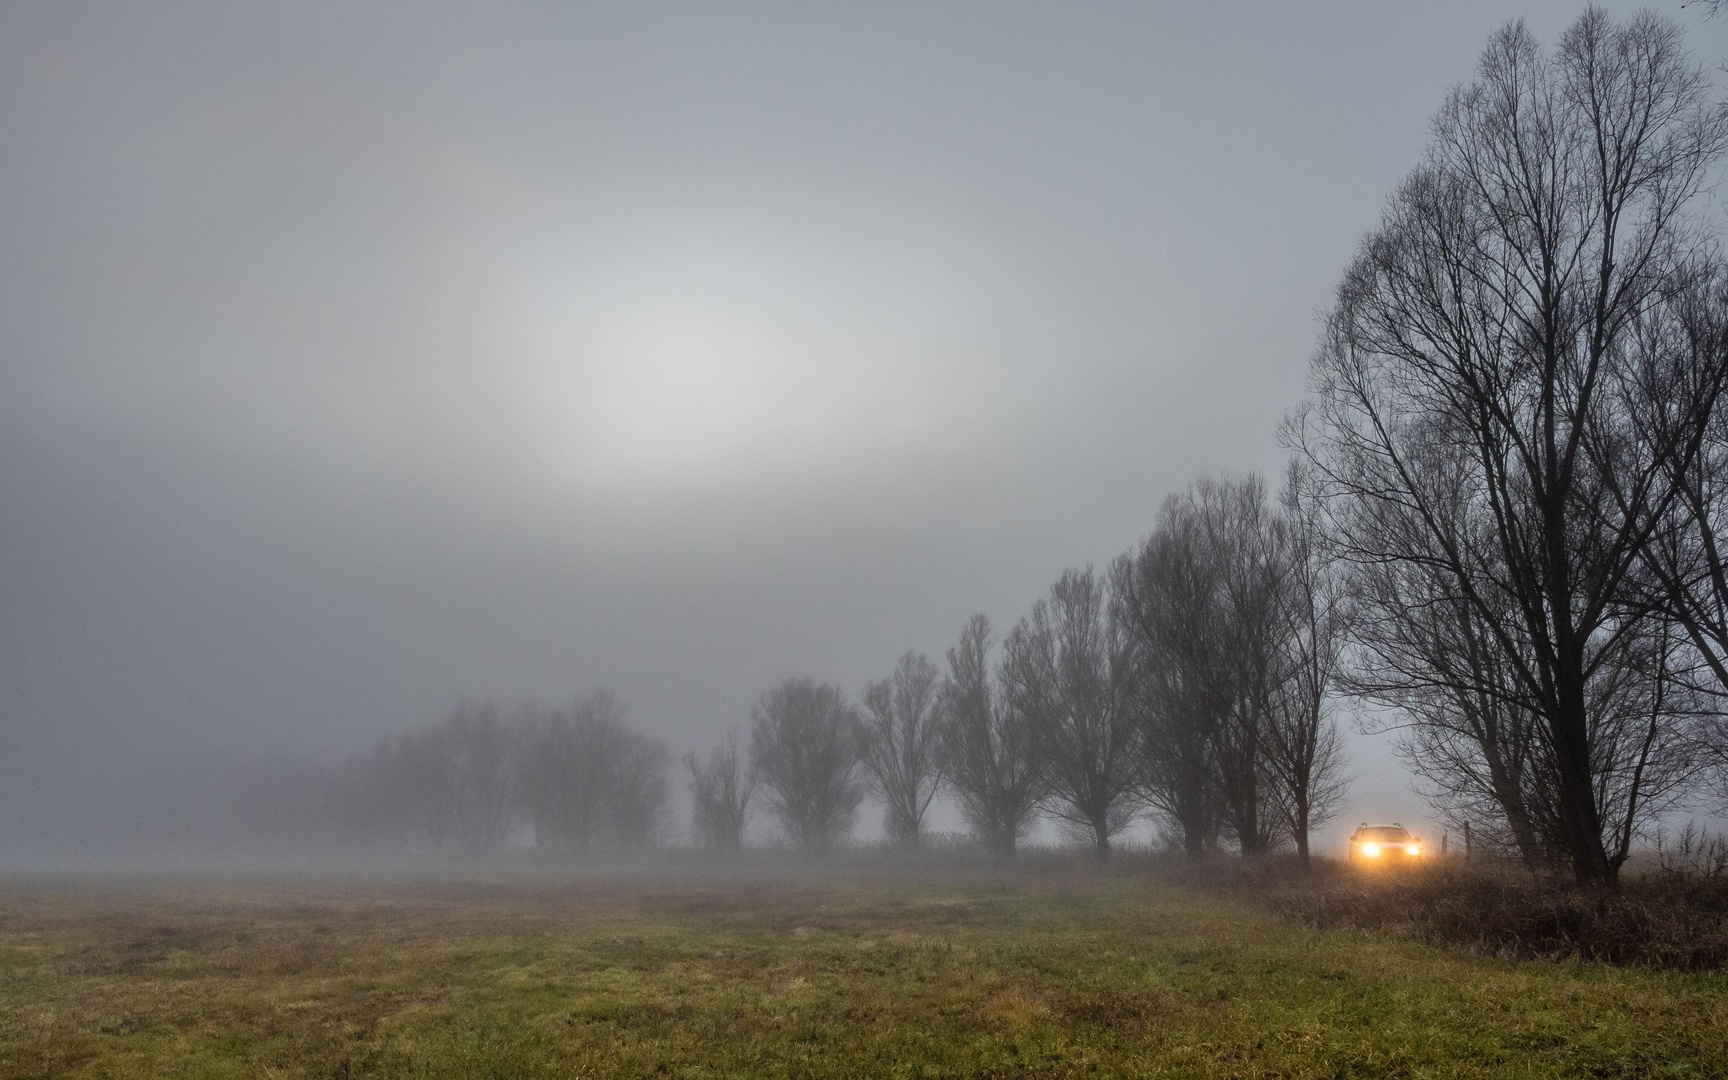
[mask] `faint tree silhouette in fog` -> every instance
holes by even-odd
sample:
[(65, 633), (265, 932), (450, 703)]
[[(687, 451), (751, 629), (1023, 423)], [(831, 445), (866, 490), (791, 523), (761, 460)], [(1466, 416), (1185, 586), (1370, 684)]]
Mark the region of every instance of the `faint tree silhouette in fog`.
[(462, 702), (439, 724), (397, 736), (386, 741), (379, 757), (389, 776), (385, 782), (405, 800), (412, 829), (424, 835), (433, 847), (453, 846), (469, 854), (482, 854), (504, 846), (517, 819), (519, 802), (515, 768), (516, 730), (504, 720), (499, 706), (488, 703)]
[(1045, 810), (1086, 832), (1099, 861), (1109, 859), (1111, 837), (1132, 821), (1139, 763), (1135, 746), (1139, 732), (1134, 695), (1135, 670), (1132, 645), (1109, 597), (1106, 579), (1089, 568), (1066, 571), (1005, 640), (1003, 671), (1012, 708), (1029, 722), (1036, 756), (1043, 764), (1047, 781)]
[(1045, 793), (1045, 774), (1028, 717), (1013, 706), (1004, 687), (1000, 668), (993, 670), (990, 656), (995, 642), (987, 618), (975, 614), (965, 628), (957, 645), (948, 651), (949, 674), (943, 689), (944, 698), (941, 749), (944, 771), (973, 830), (997, 857), (1013, 859), (1020, 839), (1036, 820), (1039, 801)]
[(736, 730), (729, 732), (704, 761), (691, 751), (683, 760), (691, 775), (690, 789), (693, 797), (693, 835), (699, 845), (718, 851), (737, 852), (742, 848), (743, 834), (757, 778), (753, 770), (748, 769), (742, 759)]
[(613, 770), (608, 822), (611, 839), (624, 849), (643, 849), (656, 843), (665, 822), (669, 785), (666, 773), (671, 762), (670, 752), (661, 742), (636, 732), (628, 732)]
[(892, 676), (869, 684), (864, 693), (865, 729), (864, 762), (870, 787), (887, 805), (886, 830), (891, 842), (913, 848), (921, 844), (924, 816), (943, 781), (939, 748), (941, 714), (940, 672), (923, 654), (908, 652), (900, 659)]
[(533, 821), (536, 845), (544, 850), (559, 849), (580, 853), (588, 852), (604, 824), (613, 768), (626, 734), (621, 703), (607, 691), (599, 691), (567, 708), (529, 719), (534, 728), (528, 738), (529, 750), (524, 756), (525, 790)]
[(1603, 742), (1591, 708), (1598, 680), (1611, 677), (1626, 636), (1643, 633), (1647, 606), (1637, 578), (1649, 569), (1650, 542), (1686, 497), (1678, 480), (1716, 410), (1728, 366), (1720, 341), (1692, 342), (1690, 307), (1719, 297), (1718, 237), (1693, 211), (1728, 144), (1728, 118), (1671, 22), (1646, 13), (1619, 24), (1592, 7), (1548, 50), (1517, 22), (1490, 38), (1474, 81), (1453, 91), (1433, 122), (1430, 144), (1345, 275), (1313, 368), (1313, 403), (1286, 427), (1286, 439), (1312, 464), (1332, 543), (1352, 566), (1439, 570), (1433, 580), (1468, 610), (1508, 680), (1475, 688), (1535, 716), (1563, 849), (1578, 882), (1613, 882), (1619, 870), (1605, 798)]
[(526, 706), (521, 714), (525, 732), (522, 765), (524, 795), (533, 821), (537, 847), (587, 854), (598, 840), (609, 840), (627, 848), (648, 844), (664, 811), (667, 795), (666, 771), (670, 758), (664, 746), (627, 728), (622, 704), (609, 691), (599, 690), (566, 709), (548, 713)]
[(863, 731), (856, 710), (846, 703), (839, 688), (807, 679), (789, 679), (765, 693), (753, 709), (751, 761), (763, 783), (769, 806), (804, 850), (821, 855), (849, 834), (863, 793), (860, 771)]

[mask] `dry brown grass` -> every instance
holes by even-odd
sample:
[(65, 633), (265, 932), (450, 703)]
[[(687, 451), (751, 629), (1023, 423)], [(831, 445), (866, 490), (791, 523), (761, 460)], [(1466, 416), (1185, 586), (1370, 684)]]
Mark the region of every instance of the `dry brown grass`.
[(1292, 859), (1222, 860), (1186, 871), (1182, 876), (1212, 894), (1248, 896), (1287, 919), (1315, 929), (1353, 928), (1388, 932), (1413, 940), (1507, 958), (1577, 959), (1681, 971), (1712, 971), (1728, 967), (1728, 877), (1653, 865), (1625, 877), (1619, 889), (1579, 888), (1552, 876), (1536, 876), (1516, 865), (1498, 862), (1450, 860), (1397, 871), (1360, 872), (1335, 862), (1320, 862), (1305, 873)]

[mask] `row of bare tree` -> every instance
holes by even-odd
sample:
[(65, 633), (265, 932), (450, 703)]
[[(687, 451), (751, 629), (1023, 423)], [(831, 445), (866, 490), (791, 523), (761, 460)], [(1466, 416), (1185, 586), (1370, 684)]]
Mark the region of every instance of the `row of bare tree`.
[(1728, 572), (1721, 545), (1728, 518), (1728, 284), (1719, 208), (1709, 200), (1728, 141), (1728, 110), (1670, 21), (1647, 13), (1620, 24), (1591, 8), (1549, 49), (1514, 22), (1489, 41), (1474, 80), (1454, 90), (1434, 120), (1428, 148), (1346, 273), (1313, 366), (1311, 400), (1284, 428), (1321, 536), (1343, 573), (1352, 612), (1347, 687), (1402, 731), (1403, 750), (1447, 814), (1481, 823), (1529, 861), (1566, 867), (1580, 883), (1613, 883), (1646, 821), (1696, 791), (1724, 762), (1720, 703), (1728, 687)]
[(669, 754), (663, 745), (629, 729), (617, 698), (601, 690), (563, 709), (549, 710), (528, 703), (508, 712), (493, 704), (462, 703), (441, 722), (386, 738), (358, 770), (367, 826), (387, 829), (400, 843), (476, 854), (502, 848), (521, 827), (530, 827), (537, 848), (583, 854), (597, 847), (636, 848), (650, 843), (663, 820), (667, 803)]
[(1339, 586), (1293, 474), (1282, 507), (1271, 507), (1262, 480), (1202, 481), (1166, 502), (1155, 533), (1100, 574), (1091, 567), (1068, 571), (999, 643), (986, 617), (974, 616), (948, 654), (946, 674), (917, 652), (904, 655), (890, 676), (867, 686), (859, 709), (832, 686), (791, 679), (765, 694), (754, 709), (748, 760), (733, 736), (702, 761), (690, 755), (696, 835), (714, 848), (737, 849), (753, 792), (760, 786), (775, 817), (800, 845), (820, 851), (847, 833), (866, 790), (884, 802), (889, 840), (913, 848), (920, 843), (928, 810), (941, 790), (951, 791), (980, 842), (1007, 858), (1042, 813), (1055, 817), (1107, 859), (1112, 841), (1134, 818), (1151, 812), (1196, 856), (1226, 839), (1253, 854), (1291, 840), (1306, 859), (1310, 832), (1336, 809), (1343, 782), (1340, 743), (1328, 707), (1340, 664), (1342, 603)]

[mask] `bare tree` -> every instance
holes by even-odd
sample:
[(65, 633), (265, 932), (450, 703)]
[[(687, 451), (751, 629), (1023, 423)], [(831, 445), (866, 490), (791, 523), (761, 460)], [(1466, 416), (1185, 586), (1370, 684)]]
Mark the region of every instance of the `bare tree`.
[(1088, 568), (1066, 571), (1006, 640), (1004, 670), (1012, 706), (1029, 720), (1037, 754), (1047, 769), (1046, 809), (1060, 820), (1086, 831), (1098, 860), (1108, 860), (1111, 839), (1133, 819), (1138, 760), (1135, 744), (1139, 729), (1134, 697), (1134, 660), (1130, 641), (1108, 595), (1107, 579)]
[(870, 683), (863, 696), (866, 724), (863, 760), (872, 791), (887, 805), (886, 830), (891, 842), (914, 849), (921, 844), (924, 817), (942, 782), (941, 760), (938, 753), (941, 718), (940, 673), (927, 657), (910, 651), (901, 657), (891, 677)]
[(1310, 501), (1295, 486), (1294, 473), (1280, 514), (1271, 511), (1263, 481), (1253, 474), (1237, 480), (1200, 479), (1165, 501), (1154, 533), (1112, 566), (1117, 611), (1133, 654), (1141, 735), (1142, 794), (1181, 834), (1185, 853), (1198, 858), (1221, 829), (1232, 835), (1243, 854), (1259, 854), (1290, 838), (1306, 860), (1308, 834), (1334, 812), (1343, 791), (1343, 750), (1329, 709), (1342, 647), (1344, 601)]
[(483, 854), (504, 846), (516, 821), (519, 802), (515, 770), (516, 737), (513, 727), (506, 723), (498, 705), (465, 701), (459, 704), (442, 723), (399, 735), (387, 741), (382, 754), (394, 788), (412, 808), (408, 817), (435, 848), (452, 845), (468, 854)]
[[(1357, 693), (1398, 710), (1389, 721), (1371, 721), (1369, 727), (1397, 729), (1400, 753), (1423, 780), (1442, 817), (1455, 823), (1472, 822), (1479, 845), (1514, 851), (1533, 867), (1568, 860), (1567, 822), (1558, 754), (1541, 715), (1525, 698), (1516, 677), (1495, 639), (1495, 625), (1517, 621), (1510, 609), (1490, 617), (1464, 599), (1461, 590), (1439, 563), (1404, 562), (1358, 567), (1351, 579), (1364, 617), (1357, 631), (1357, 662), (1347, 681)], [(1672, 805), (1696, 770), (1690, 751), (1700, 708), (1688, 671), (1684, 636), (1659, 617), (1643, 617), (1618, 633), (1593, 664), (1586, 690), (1593, 753), (1594, 797), (1611, 866), (1623, 863), (1643, 817)], [(1461, 492), (1454, 492), (1448, 501), (1453, 544), (1468, 544), (1471, 514)]]
[(1014, 858), (1019, 840), (1035, 821), (1039, 803), (1045, 791), (1045, 771), (1038, 755), (1029, 718), (1011, 703), (999, 668), (992, 668), (991, 657), (994, 641), (987, 618), (975, 614), (962, 632), (959, 643), (947, 653), (949, 676), (943, 687), (943, 721), (941, 733), (941, 757), (946, 775), (970, 824), (988, 848), (1004, 859)]
[(613, 774), (627, 735), (622, 704), (610, 693), (602, 689), (567, 708), (536, 717), (529, 741), (532, 750), (524, 758), (524, 786), (534, 825), (536, 844), (541, 848), (586, 853), (592, 849), (605, 824), (609, 809)]
[[(1553, 758), (1558, 825), (1571, 869), (1579, 882), (1612, 882), (1618, 873), (1599, 796), (1600, 745), (1591, 721), (1591, 684), (1640, 621), (1626, 614), (1630, 579), (1676, 496), (1671, 464), (1696, 426), (1638, 427), (1649, 398), (1640, 376), (1652, 361), (1639, 328), (1710, 258), (1710, 243), (1688, 211), (1728, 141), (1728, 114), (1707, 99), (1708, 79), (1686, 55), (1673, 24), (1650, 14), (1619, 24), (1591, 8), (1546, 52), (1518, 22), (1491, 38), (1473, 83), (1455, 90), (1437, 116), (1425, 160), (1400, 188), (1346, 276), (1313, 371), (1314, 404), (1287, 428), (1289, 440), (1314, 467), (1331, 537), (1355, 565), (1432, 563), (1473, 614), (1511, 680), (1507, 704), (1535, 715)], [(1441, 496), (1462, 491), (1469, 517), (1468, 544), (1459, 544)], [(1701, 381), (1719, 388), (1723, 373), (1715, 370)]]
[(627, 732), (619, 749), (610, 780), (608, 827), (611, 840), (622, 848), (638, 850), (653, 846), (658, 840), (665, 822), (669, 785), (666, 773), (671, 761), (670, 753), (663, 743), (637, 732)]
[(864, 791), (859, 775), (863, 731), (856, 710), (846, 703), (840, 689), (808, 679), (789, 679), (764, 694), (753, 711), (751, 761), (763, 781), (769, 805), (805, 851), (822, 854), (848, 835)]
[(1269, 852), (1285, 838), (1286, 818), (1280, 804), (1281, 791), (1271, 765), (1270, 749), (1274, 699), (1286, 675), (1285, 630), (1282, 608), (1285, 580), (1284, 535), (1270, 516), (1263, 479), (1252, 473), (1238, 481), (1199, 479), (1189, 490), (1190, 506), (1198, 519), (1200, 539), (1212, 553), (1216, 592), (1213, 613), (1217, 628), (1211, 638), (1216, 648), (1211, 658), (1212, 698), (1218, 719), (1212, 733), (1219, 814), (1244, 855)]
[(733, 853), (741, 850), (749, 806), (756, 784), (756, 775), (746, 767), (741, 756), (736, 730), (728, 733), (703, 761), (693, 752), (686, 755), (683, 762), (691, 774), (690, 790), (693, 796), (693, 831), (699, 844), (714, 850)]
[(1214, 732), (1221, 720), (1216, 688), (1222, 648), (1220, 622), (1215, 616), (1216, 582), (1215, 557), (1185, 496), (1175, 495), (1165, 501), (1156, 530), (1137, 547), (1113, 563), (1112, 572), (1120, 617), (1132, 636), (1139, 673), (1135, 682), (1141, 727), (1141, 793), (1146, 802), (1175, 828), (1187, 857), (1197, 859), (1215, 846), (1218, 827), (1213, 752)]
[[(1364, 714), (1363, 727), (1370, 732), (1396, 731), (1400, 756), (1426, 784), (1428, 796), (1444, 820), (1457, 827), (1471, 822), (1481, 847), (1514, 850), (1532, 867), (1554, 857), (1536, 822), (1529, 795), (1541, 786), (1532, 778), (1539, 766), (1539, 716), (1519, 703), (1518, 688), (1496, 645), (1489, 619), (1464, 599), (1439, 565), (1412, 561), (1356, 567), (1350, 578), (1357, 617), (1355, 662), (1344, 671), (1343, 686), (1363, 699), (1389, 707), (1393, 712)], [(1461, 531), (1468, 517), (1460, 505), (1448, 518)], [(1503, 611), (1496, 619), (1511, 620), (1514, 614)]]
[[(1487, 643), (1489, 635), (1466, 606), (1444, 597), (1430, 607), (1412, 590), (1403, 592), (1410, 605), (1389, 630), (1403, 642), (1398, 650), (1383, 645), (1370, 653), (1363, 666), (1378, 673), (1361, 679), (1371, 696), (1399, 705), (1406, 720), (1399, 728), (1401, 754), (1428, 785), (1430, 795), (1446, 820), (1474, 823), (1478, 845), (1512, 850), (1533, 867), (1567, 861), (1567, 820), (1556, 752), (1539, 714), (1515, 704), (1518, 691), (1501, 657)], [(1684, 638), (1672, 625), (1653, 618), (1617, 638), (1611, 652), (1596, 666), (1587, 689), (1596, 803), (1610, 865), (1622, 865), (1646, 820), (1678, 805), (1702, 763), (1694, 753), (1699, 703), (1683, 666)]]
[(1320, 511), (1313, 499), (1303, 463), (1291, 462), (1281, 497), (1281, 514), (1274, 526), (1282, 533), (1279, 611), (1279, 671), (1274, 685), (1265, 742), (1267, 764), (1278, 785), (1280, 803), (1301, 863), (1310, 863), (1310, 831), (1337, 817), (1347, 788), (1344, 749), (1329, 705), (1338, 691), (1348, 625), (1347, 602), (1342, 581), (1326, 543)]
[(609, 691), (599, 690), (566, 709), (547, 714), (531, 708), (523, 719), (529, 730), (523, 762), (523, 786), (539, 847), (587, 854), (601, 840), (630, 848), (648, 844), (663, 814), (667, 795), (666, 769), (670, 758), (664, 746), (628, 729), (623, 704)]

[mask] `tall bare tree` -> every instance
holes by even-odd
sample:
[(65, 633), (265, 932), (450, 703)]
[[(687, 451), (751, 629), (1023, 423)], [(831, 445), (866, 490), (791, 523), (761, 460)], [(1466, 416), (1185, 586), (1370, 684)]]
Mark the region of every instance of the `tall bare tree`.
[[(1709, 82), (1668, 21), (1647, 14), (1619, 24), (1591, 8), (1548, 50), (1515, 22), (1489, 40), (1474, 81), (1453, 91), (1435, 119), (1429, 148), (1346, 274), (1313, 370), (1314, 405), (1289, 425), (1289, 441), (1314, 467), (1334, 542), (1351, 563), (1433, 563), (1485, 631), (1511, 681), (1506, 704), (1531, 711), (1552, 751), (1558, 824), (1569, 864), (1579, 882), (1613, 882), (1619, 873), (1599, 795), (1599, 741), (1592, 725), (1590, 684), (1640, 621), (1625, 614), (1629, 579), (1676, 498), (1672, 464), (1697, 426), (1638, 427), (1649, 400), (1640, 376), (1652, 361), (1641, 328), (1711, 260), (1711, 243), (1690, 209), (1728, 143), (1728, 114), (1708, 97)], [(1461, 491), (1468, 507), (1468, 543), (1460, 544), (1443, 498)], [(1719, 369), (1700, 380), (1719, 388)]]
[(821, 855), (849, 834), (864, 790), (860, 775), (863, 727), (855, 709), (846, 702), (839, 688), (807, 679), (789, 679), (765, 693), (753, 710), (751, 761), (763, 781), (769, 805), (805, 851)]
[(735, 853), (741, 849), (749, 807), (756, 785), (756, 776), (742, 761), (737, 733), (731, 730), (703, 761), (693, 752), (686, 755), (683, 762), (691, 774), (690, 788), (693, 796), (693, 831), (698, 843), (713, 850)]
[(1288, 832), (1304, 865), (1310, 863), (1310, 832), (1337, 816), (1347, 789), (1346, 759), (1338, 728), (1329, 708), (1341, 688), (1344, 649), (1348, 628), (1348, 604), (1343, 581), (1324, 537), (1323, 522), (1302, 462), (1292, 462), (1286, 475), (1279, 516), (1270, 526), (1281, 533), (1283, 543), (1275, 546), (1284, 563), (1279, 575), (1277, 665), (1265, 741), (1266, 761), (1277, 786)]
[(1098, 860), (1108, 860), (1111, 839), (1133, 819), (1139, 760), (1135, 744), (1139, 733), (1132, 645), (1108, 592), (1107, 579), (1090, 568), (1066, 571), (1005, 641), (1005, 670), (1011, 705), (1029, 720), (1037, 754), (1045, 766), (1048, 783), (1046, 810), (1088, 835)]
[(1186, 495), (1173, 495), (1164, 502), (1156, 531), (1111, 566), (1121, 619), (1130, 632), (1139, 669), (1136, 686), (1141, 727), (1141, 793), (1146, 802), (1173, 827), (1188, 858), (1199, 858), (1215, 846), (1219, 826), (1212, 740), (1222, 717), (1217, 688), (1223, 653), (1221, 622), (1216, 616), (1216, 554), (1206, 541)]
[(924, 816), (943, 781), (939, 745), (941, 717), (940, 672), (923, 654), (909, 652), (901, 657), (891, 677), (870, 683), (863, 696), (866, 719), (864, 762), (871, 789), (887, 805), (886, 830), (891, 842), (916, 849), (922, 841)]
[(1263, 479), (1251, 473), (1238, 480), (1204, 478), (1191, 485), (1188, 495), (1191, 512), (1197, 515), (1201, 540), (1211, 552), (1215, 584), (1211, 698), (1218, 718), (1212, 734), (1219, 815), (1244, 855), (1263, 854), (1287, 836), (1279, 783), (1271, 764), (1273, 705), (1287, 674), (1286, 623), (1283, 610), (1286, 569), (1283, 532), (1271, 517)]
[(1011, 703), (999, 665), (991, 664), (995, 642), (988, 620), (982, 615), (974, 615), (962, 632), (959, 643), (948, 651), (949, 676), (943, 687), (944, 709), (940, 750), (945, 771), (974, 833), (1000, 858), (1013, 859), (1020, 839), (1035, 822), (1039, 803), (1045, 791), (1046, 775), (1027, 715)]

